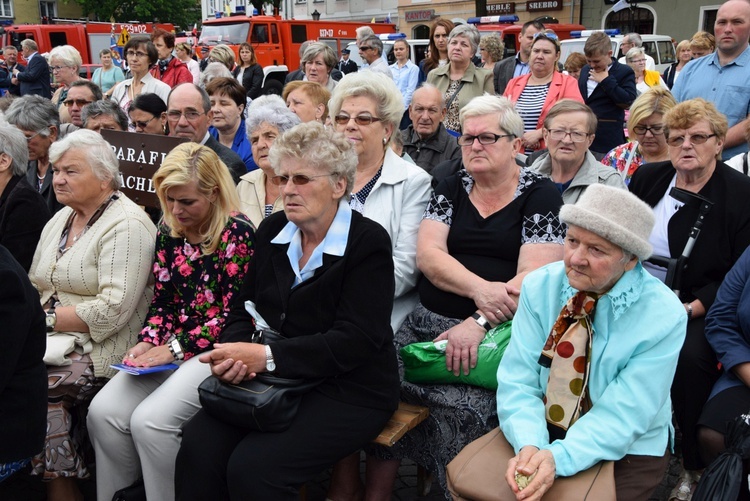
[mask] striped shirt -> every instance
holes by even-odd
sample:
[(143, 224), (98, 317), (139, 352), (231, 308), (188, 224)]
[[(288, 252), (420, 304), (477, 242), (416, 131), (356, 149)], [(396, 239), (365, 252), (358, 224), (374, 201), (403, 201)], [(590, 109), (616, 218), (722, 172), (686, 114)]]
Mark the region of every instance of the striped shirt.
[[(519, 97), (516, 103), (516, 109), (524, 122), (524, 132), (536, 130), (538, 121), (547, 96), (550, 85), (550, 83), (539, 85), (526, 85)], [(534, 150), (528, 149), (526, 151), (527, 155)]]

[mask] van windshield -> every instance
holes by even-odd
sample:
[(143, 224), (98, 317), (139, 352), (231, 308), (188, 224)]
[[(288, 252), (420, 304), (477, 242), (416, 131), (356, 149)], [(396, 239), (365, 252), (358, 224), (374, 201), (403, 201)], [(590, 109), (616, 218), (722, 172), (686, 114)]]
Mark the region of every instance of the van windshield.
[(223, 24), (204, 24), (198, 44), (205, 45), (232, 44), (236, 45), (247, 41), (250, 24), (246, 22), (241, 23)]

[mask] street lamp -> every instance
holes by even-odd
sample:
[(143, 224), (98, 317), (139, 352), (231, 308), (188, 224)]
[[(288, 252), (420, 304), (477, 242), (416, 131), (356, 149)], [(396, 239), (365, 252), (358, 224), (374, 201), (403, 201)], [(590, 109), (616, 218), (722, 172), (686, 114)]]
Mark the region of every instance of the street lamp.
[(311, 15), (313, 19), (313, 20), (318, 21), (320, 20), (321, 13), (318, 12), (316, 8), (312, 13)]

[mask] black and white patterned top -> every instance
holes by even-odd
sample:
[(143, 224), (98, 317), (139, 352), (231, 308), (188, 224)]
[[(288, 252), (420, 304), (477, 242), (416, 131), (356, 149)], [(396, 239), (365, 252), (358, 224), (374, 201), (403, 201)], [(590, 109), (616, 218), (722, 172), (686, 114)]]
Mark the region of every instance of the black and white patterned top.
[(357, 192), (351, 194), (350, 206), (352, 210), (360, 213), (360, 214), (364, 212), (364, 205), (369, 195), (382, 174), (382, 165), (381, 167), (372, 179), (367, 183)]
[[(557, 215), (563, 202), (559, 192), (550, 180), (526, 168), (522, 167), (513, 200), (504, 207), (485, 218), (477, 210), (468, 197), (475, 183), (470, 174), (463, 169), (439, 183), (425, 211), (423, 218), (438, 221), (450, 227), (446, 243), (449, 254), (473, 273), (489, 281), (507, 281), (517, 274), (518, 258), (521, 245), (539, 243), (563, 243), (565, 230)], [(419, 283), (420, 299), (423, 305), (435, 313), (454, 318), (468, 318), (476, 309), (472, 300), (439, 289), (425, 279)]]

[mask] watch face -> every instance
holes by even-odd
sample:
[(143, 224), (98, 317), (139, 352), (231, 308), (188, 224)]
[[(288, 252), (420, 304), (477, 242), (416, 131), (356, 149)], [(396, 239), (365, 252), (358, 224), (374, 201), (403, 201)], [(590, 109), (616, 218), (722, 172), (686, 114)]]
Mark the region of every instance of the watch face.
[(274, 361), (267, 361), (266, 367), (267, 371), (271, 372), (275, 370), (276, 366)]
[(56, 316), (52, 314), (48, 314), (46, 317), (46, 326), (49, 327), (54, 327), (56, 323)]

